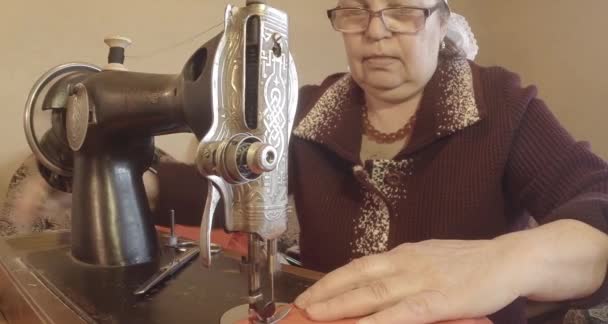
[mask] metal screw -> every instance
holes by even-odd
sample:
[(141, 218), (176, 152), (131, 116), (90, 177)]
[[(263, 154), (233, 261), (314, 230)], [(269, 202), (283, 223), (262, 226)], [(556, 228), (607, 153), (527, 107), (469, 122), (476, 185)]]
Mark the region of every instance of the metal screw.
[(175, 211), (176, 210), (172, 209), (170, 211), (170, 222), (171, 220), (170, 233), (169, 241), (168, 245), (172, 247), (177, 247), (178, 243), (178, 240), (176, 235), (175, 234)]

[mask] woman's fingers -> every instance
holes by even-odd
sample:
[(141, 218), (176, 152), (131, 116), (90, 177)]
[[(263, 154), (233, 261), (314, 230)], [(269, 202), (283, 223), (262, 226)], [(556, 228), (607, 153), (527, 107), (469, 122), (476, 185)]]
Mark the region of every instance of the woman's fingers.
[(436, 291), (426, 291), (403, 298), (400, 302), (395, 305), (359, 321), (357, 324), (393, 324), (407, 323), (416, 324), (433, 323), (449, 319), (450, 315), (458, 312), (454, 307), (455, 305), (451, 304), (451, 300), (443, 293)]
[(328, 300), (313, 304), (306, 309), (307, 314), (311, 319), (319, 321), (331, 321), (346, 318), (351, 318), (363, 316), (383, 310), (399, 302), (403, 297), (414, 294), (421, 288), (420, 282), (401, 277), (391, 277), (386, 279), (369, 282), (366, 286), (353, 290), (344, 293)]
[(298, 307), (304, 309), (313, 304), (322, 302), (363, 286), (370, 282), (376, 281), (382, 278), (390, 277), (396, 272), (396, 268), (391, 259), (384, 255), (374, 255), (358, 259), (353, 261), (347, 265), (328, 274), (298, 297), (295, 302)]

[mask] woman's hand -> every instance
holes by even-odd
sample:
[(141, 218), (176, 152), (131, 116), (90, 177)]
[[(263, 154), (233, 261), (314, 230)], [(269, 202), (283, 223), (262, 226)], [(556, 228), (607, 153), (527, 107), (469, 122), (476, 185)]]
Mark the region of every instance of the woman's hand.
[(500, 310), (521, 295), (520, 287), (523, 275), (513, 253), (512, 240), (476, 241), (444, 241), (434, 240), (413, 244), (404, 244), (387, 253), (358, 259), (345, 266), (330, 273), (296, 299), (296, 306), (305, 309), (311, 319), (323, 321), (362, 316), (373, 314), (358, 323), (426, 323), (450, 320), (482, 317)]
[[(562, 301), (588, 297), (598, 290), (605, 280), (608, 264), (608, 235), (580, 221), (564, 219), (543, 225), (534, 229), (504, 235), (493, 240), (479, 241), (429, 241), (413, 244), (404, 244), (389, 252), (356, 260), (326, 276), (297, 298), (296, 305), (305, 309), (310, 317), (317, 320), (329, 320), (373, 314), (358, 323), (428, 323), (441, 321), (482, 317), (494, 313), (503, 308), (520, 296), (536, 301)], [(598, 300), (603, 300), (603, 296), (599, 293)]]

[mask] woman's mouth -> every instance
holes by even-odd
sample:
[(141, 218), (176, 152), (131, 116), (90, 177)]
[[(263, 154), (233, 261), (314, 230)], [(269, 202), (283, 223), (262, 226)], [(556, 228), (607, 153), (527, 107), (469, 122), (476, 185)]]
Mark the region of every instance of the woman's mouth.
[(374, 67), (382, 67), (396, 63), (399, 61), (397, 58), (390, 56), (384, 56), (381, 55), (377, 56), (373, 56), (365, 57), (363, 61), (364, 64)]

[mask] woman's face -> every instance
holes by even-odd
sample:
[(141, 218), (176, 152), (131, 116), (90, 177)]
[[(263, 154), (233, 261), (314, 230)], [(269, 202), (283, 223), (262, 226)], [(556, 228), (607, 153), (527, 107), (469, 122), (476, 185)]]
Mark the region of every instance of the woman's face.
[[(439, 48), (447, 29), (441, 18), (441, 12), (438, 10), (429, 16), (421, 30), (415, 34), (394, 33), (386, 28), (379, 17), (372, 18), (367, 30), (359, 33), (342, 33), (352, 77), (366, 93), (390, 102), (401, 102), (420, 93), (435, 71), (437, 64)], [(407, 6), (422, 8), (430, 8), (436, 5), (440, 0), (339, 0), (338, 6), (344, 8), (367, 8), (373, 11), (377, 11), (385, 8)]]

